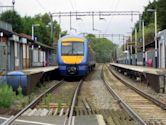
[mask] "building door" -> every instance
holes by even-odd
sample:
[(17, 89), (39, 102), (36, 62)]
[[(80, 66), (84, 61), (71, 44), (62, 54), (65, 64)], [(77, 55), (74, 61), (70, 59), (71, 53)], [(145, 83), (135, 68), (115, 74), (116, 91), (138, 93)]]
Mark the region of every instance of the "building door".
[(15, 54), (14, 47), (14, 42), (12, 41), (10, 41), (10, 70), (13, 71), (15, 66), (15, 59), (14, 54), (15, 56), (14, 52)]
[(0, 61), (1, 59), (0, 64), (0, 74), (6, 72), (7, 64), (7, 49), (5, 45), (1, 44), (0, 45)]
[(20, 44), (19, 53), (20, 53), (19, 55), (20, 57), (19, 58), (20, 64), (20, 68), (22, 71), (23, 67), (23, 44)]

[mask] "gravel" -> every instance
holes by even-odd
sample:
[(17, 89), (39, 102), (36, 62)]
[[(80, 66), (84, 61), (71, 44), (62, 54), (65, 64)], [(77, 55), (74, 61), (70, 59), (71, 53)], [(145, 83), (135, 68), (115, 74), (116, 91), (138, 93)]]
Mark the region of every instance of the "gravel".
[(90, 104), (91, 105), (97, 109), (111, 109), (116, 108), (117, 110), (117, 103), (114, 99), (110, 94), (104, 84), (103, 80), (101, 78), (100, 73), (101, 75), (102, 65), (98, 64), (96, 67), (95, 71), (92, 72), (85, 81), (82, 86), (81, 93), (81, 97), (86, 98)]

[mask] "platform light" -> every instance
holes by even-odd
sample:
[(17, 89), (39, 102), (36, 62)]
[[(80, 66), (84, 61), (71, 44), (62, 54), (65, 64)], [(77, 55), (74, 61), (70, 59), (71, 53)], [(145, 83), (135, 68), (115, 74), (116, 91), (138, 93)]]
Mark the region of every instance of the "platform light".
[(0, 37), (3, 37), (3, 32), (0, 32)]
[(12, 0), (13, 10), (14, 11), (15, 0)]

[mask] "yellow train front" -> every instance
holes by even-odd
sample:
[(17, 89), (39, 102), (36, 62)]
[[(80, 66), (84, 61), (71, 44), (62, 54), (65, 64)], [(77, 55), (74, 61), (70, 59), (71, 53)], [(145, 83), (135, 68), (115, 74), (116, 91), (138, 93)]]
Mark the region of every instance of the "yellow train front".
[(59, 68), (60, 74), (63, 76), (83, 76), (85, 75), (92, 70), (95, 66), (95, 60), (94, 53), (92, 49), (89, 44), (89, 41), (84, 37), (80, 35), (67, 35), (63, 37), (58, 41), (57, 52), (57, 60)]

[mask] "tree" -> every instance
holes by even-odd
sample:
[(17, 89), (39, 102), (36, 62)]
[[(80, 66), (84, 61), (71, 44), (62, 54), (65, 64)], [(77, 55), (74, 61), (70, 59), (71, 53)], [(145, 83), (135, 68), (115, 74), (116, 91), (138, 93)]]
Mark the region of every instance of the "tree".
[(50, 45), (54, 44), (55, 45), (59, 37), (60, 31), (61, 33), (61, 28), (59, 24), (58, 25), (57, 21), (53, 21), (52, 24), (53, 31), (52, 34), (54, 36), (51, 36), (51, 19), (49, 15), (50, 14), (45, 13), (44, 15), (39, 14), (34, 16), (35, 17), (32, 17), (26, 16), (22, 18), (23, 26), (24, 24), (23, 32), (27, 34), (31, 34), (31, 28), (33, 24), (40, 24), (40, 26), (39, 27), (35, 27), (35, 37), (37, 37), (37, 40), (45, 44)]
[[(13, 28), (13, 32), (14, 31), (18, 33), (24, 33), (30, 35), (32, 34), (32, 25), (35, 24), (40, 24), (40, 26), (34, 28), (35, 32), (35, 37), (37, 37), (37, 40), (45, 44), (50, 45), (56, 44), (57, 41), (59, 37), (59, 34), (65, 35), (66, 33), (67, 32), (62, 32), (61, 34), (61, 28), (57, 21), (52, 21), (52, 27), (53, 29), (51, 31), (51, 18), (49, 14), (48, 13), (42, 14), (44, 15), (38, 14), (33, 17), (27, 16), (22, 17), (15, 11), (7, 11), (3, 13), (2, 13), (0, 17), (0, 21), (1, 20), (5, 22), (9, 22), (8, 23), (12, 24)], [(52, 31), (52, 35), (51, 37), (51, 33)]]
[(10, 11), (5, 11), (5, 12), (1, 14), (0, 19), (1, 20), (8, 23), (12, 24), (13, 30), (14, 31), (18, 33), (21, 33), (23, 28), (22, 20), (20, 15), (15, 11), (8, 10)]
[(158, 0), (157, 7), (158, 21), (158, 25), (159, 23), (160, 30), (162, 30), (166, 29), (166, 1), (164, 0)]
[(105, 38), (96, 38), (93, 34), (89, 34), (85, 37), (90, 41), (90, 44), (94, 51), (95, 51), (96, 59), (97, 62), (110, 62), (111, 58), (112, 58), (112, 54), (114, 49), (113, 49), (115, 46), (111, 41)]
[[(142, 16), (143, 21), (144, 19), (145, 25), (145, 42), (146, 44), (150, 42), (154, 41), (154, 12), (149, 12), (146, 10), (151, 9), (156, 9), (157, 13), (157, 15), (158, 29), (157, 27), (158, 31), (160, 31), (166, 29), (166, 10), (165, 12), (166, 4), (166, 0), (157, 0), (159, 1), (149, 2), (149, 3), (145, 8), (143, 13)], [(140, 31), (138, 30), (138, 39), (141, 39), (142, 37), (142, 31)], [(139, 22), (137, 22), (135, 26), (138, 29), (139, 29)], [(134, 37), (134, 29), (133, 31), (133, 39)], [(142, 47), (142, 42), (141, 45)]]

